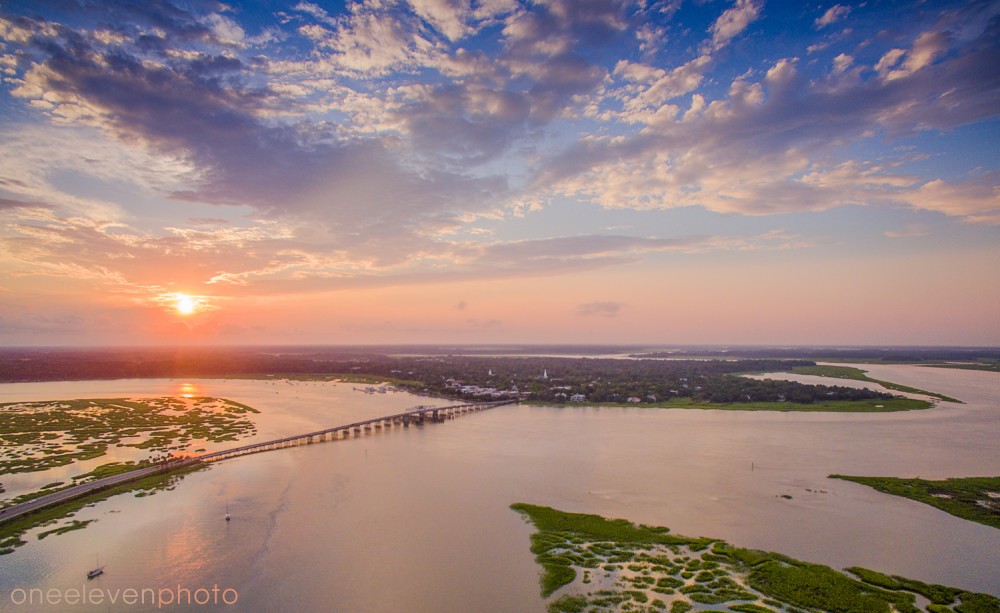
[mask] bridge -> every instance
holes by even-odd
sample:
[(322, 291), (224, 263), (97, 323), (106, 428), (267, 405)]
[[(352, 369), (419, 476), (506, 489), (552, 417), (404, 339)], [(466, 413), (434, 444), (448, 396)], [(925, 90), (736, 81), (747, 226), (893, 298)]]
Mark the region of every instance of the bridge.
[(192, 457), (175, 459), (163, 464), (159, 464), (68, 487), (0, 510), (0, 524), (34, 513), (42, 509), (84, 497), (109, 488), (157, 474), (163, 474), (194, 465), (216, 461), (293, 446), (358, 437), (399, 427), (421, 426), (427, 423), (439, 423), (469, 413), (486, 410), (518, 402), (518, 400), (461, 404), (439, 407), (415, 407), (403, 413), (375, 418), (307, 433), (227, 449)]
[(516, 399), (506, 401), (471, 403), (438, 407), (417, 407), (398, 414), (370, 419), (316, 431), (209, 453), (197, 456), (200, 462), (212, 462), (235, 457), (279, 449), (287, 447), (358, 437), (391, 429), (397, 427), (407, 428), (412, 425), (421, 426), (427, 423), (440, 423), (468, 413), (486, 410), (518, 402)]

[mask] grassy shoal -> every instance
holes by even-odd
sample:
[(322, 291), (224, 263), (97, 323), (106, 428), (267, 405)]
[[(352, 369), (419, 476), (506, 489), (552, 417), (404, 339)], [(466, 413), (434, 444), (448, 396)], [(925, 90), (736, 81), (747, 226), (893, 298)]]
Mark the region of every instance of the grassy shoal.
[(982, 371), (993, 372), (1000, 372), (1000, 361), (979, 361), (981, 362), (963, 363), (927, 363), (919, 364), (919, 366), (953, 369)]
[(865, 370), (852, 367), (828, 365), (818, 365), (814, 366), (795, 366), (791, 372), (798, 374), (853, 380), (875, 383), (891, 390), (925, 395), (949, 402), (961, 403), (960, 400), (941, 394), (868, 377)]
[(812, 412), (862, 412), (869, 413), (892, 412), (927, 409), (934, 405), (923, 400), (904, 398), (861, 400), (845, 400), (823, 401), (811, 403), (772, 402), (718, 403), (699, 402), (689, 399), (681, 398), (658, 403), (599, 403), (595, 402), (567, 403), (544, 402), (528, 400), (523, 403), (535, 406), (560, 407), (618, 407), (635, 408), (755, 411)]
[(1000, 529), (1000, 477), (982, 477), (954, 478), (942, 480), (926, 480), (918, 478), (868, 477), (860, 476), (830, 475), (830, 477), (854, 482), (871, 487), (881, 492), (903, 497), (927, 504), (958, 517)]

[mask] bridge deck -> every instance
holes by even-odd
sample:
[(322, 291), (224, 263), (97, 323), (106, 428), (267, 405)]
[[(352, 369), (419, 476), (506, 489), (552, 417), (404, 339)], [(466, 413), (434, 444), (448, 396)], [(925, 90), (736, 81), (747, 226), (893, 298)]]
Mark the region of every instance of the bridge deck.
[(83, 497), (102, 490), (158, 473), (167, 473), (179, 468), (202, 462), (211, 462), (295, 445), (342, 432), (348, 433), (375, 425), (400, 423), (404, 425), (425, 423), (428, 413), (432, 419), (443, 413), (448, 417), (475, 411), (480, 411), (518, 402), (518, 399), (494, 402), (472, 403), (439, 407), (426, 407), (397, 414), (370, 419), (316, 431), (218, 451), (194, 457), (175, 460), (167, 464), (144, 468), (92, 481), (61, 490), (0, 510), (0, 524), (38, 511), (45, 508)]
[(302, 434), (257, 443), (201, 455), (197, 458), (205, 463), (233, 457), (295, 445), (303, 441), (308, 441), (343, 432), (348, 433), (354, 430), (388, 422), (401, 422), (405, 425), (412, 423), (424, 423), (427, 415), (435, 416), (441, 413), (450, 416), (467, 412), (480, 411), (518, 402), (517, 399), (493, 402), (471, 403), (438, 407), (426, 407), (392, 415), (379, 417)]

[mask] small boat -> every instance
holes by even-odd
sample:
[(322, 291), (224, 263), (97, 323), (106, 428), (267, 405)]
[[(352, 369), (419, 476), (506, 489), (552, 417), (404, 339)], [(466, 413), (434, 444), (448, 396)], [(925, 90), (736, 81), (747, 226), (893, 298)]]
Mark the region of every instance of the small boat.
[(87, 574), (87, 578), (88, 580), (96, 578), (104, 573), (103, 566), (100, 566), (99, 561), (99, 557), (98, 555), (97, 563), (97, 567), (91, 570)]
[(228, 507), (228, 501), (226, 505), (225, 521), (229, 522), (231, 520), (231, 516)]

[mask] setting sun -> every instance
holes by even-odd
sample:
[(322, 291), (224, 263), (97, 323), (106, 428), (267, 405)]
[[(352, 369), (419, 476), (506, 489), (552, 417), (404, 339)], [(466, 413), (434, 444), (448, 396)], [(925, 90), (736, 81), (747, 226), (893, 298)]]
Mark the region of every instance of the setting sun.
[(187, 315), (191, 314), (196, 310), (197, 302), (190, 296), (183, 294), (176, 294), (175, 308), (178, 313), (182, 315)]

